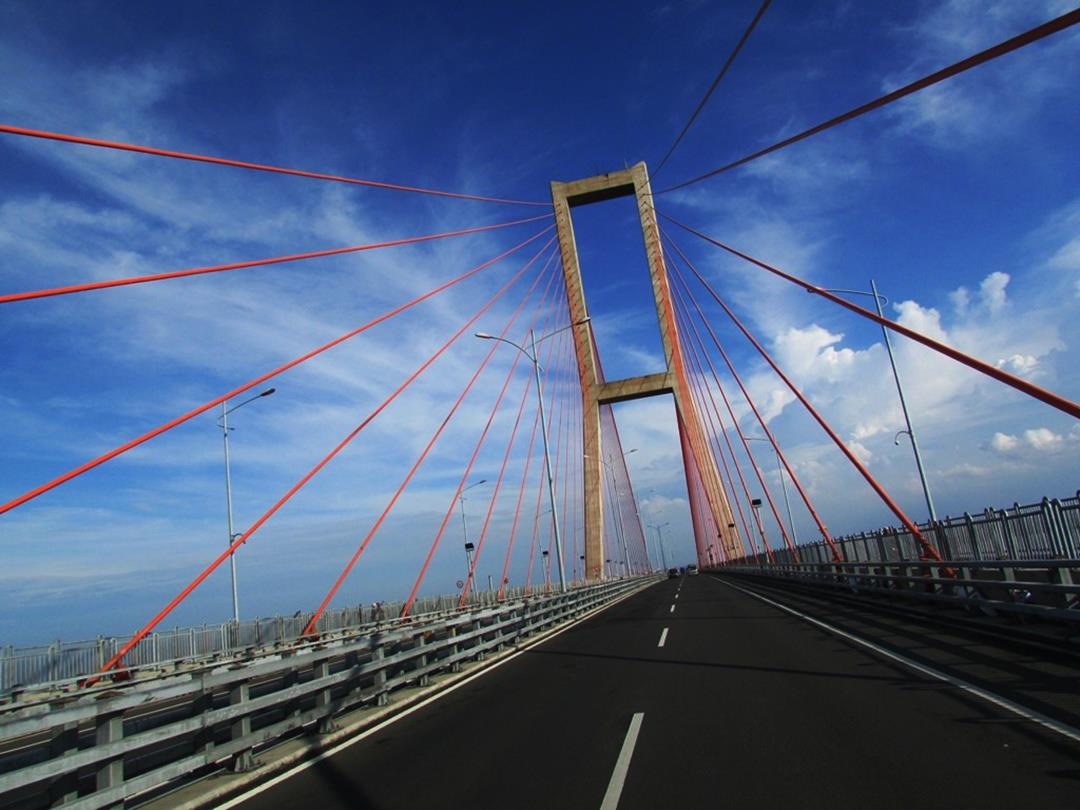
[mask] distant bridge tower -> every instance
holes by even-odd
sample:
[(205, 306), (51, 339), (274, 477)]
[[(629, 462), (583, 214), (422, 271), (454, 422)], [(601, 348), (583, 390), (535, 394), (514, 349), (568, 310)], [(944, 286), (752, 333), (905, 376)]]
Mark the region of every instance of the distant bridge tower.
[(589, 323), (574, 326), (573, 334), (583, 399), (583, 474), (585, 522), (585, 571), (590, 581), (603, 578), (605, 555), (603, 536), (604, 519), (601, 459), (605, 457), (601, 436), (601, 423), (605, 410), (617, 402), (665, 394), (673, 394), (687, 482), (699, 564), (709, 563), (709, 548), (717, 560), (731, 556), (741, 545), (734, 529), (734, 520), (690, 392), (658, 230), (646, 165), (643, 161), (625, 170), (569, 182), (550, 183), (572, 324), (589, 317), (570, 210), (575, 207), (632, 195), (636, 198), (665, 361), (663, 372), (608, 382), (603, 377)]

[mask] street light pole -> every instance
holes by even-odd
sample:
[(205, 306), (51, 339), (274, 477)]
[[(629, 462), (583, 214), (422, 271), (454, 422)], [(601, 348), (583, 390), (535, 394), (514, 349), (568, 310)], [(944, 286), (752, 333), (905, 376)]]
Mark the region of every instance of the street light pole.
[(666, 522), (663, 524), (649, 524), (649, 527), (656, 530), (662, 560), (662, 564), (665, 571), (667, 570), (668, 566), (666, 559), (666, 556), (661, 529), (671, 524), (670, 522)]
[(554, 540), (559, 578), (560, 592), (566, 593), (566, 587), (561, 537), (556, 506), (553, 478), (551, 466), (546, 418), (544, 408), (540, 367), (536, 353), (536, 343), (534, 331), (530, 328), (529, 333), (532, 365), (534, 369), (535, 383), (538, 399), (539, 417), (541, 423), (547, 485), (551, 509)]
[[(883, 326), (882, 330), (903, 414), (907, 428), (907, 433), (910, 438), (914, 457), (924, 493), (930, 520), (936, 522), (937, 518), (916, 437), (911, 421), (899, 373), (897, 368), (891, 341), (889, 330)], [(883, 318), (882, 298), (878, 293), (875, 281), (871, 279), (871, 288), (878, 315)], [(894, 437), (894, 443), (898, 444), (897, 437)]]
[[(612, 489), (612, 511), (615, 517), (615, 528), (624, 553), (624, 560), (628, 575), (630, 568), (628, 549), (625, 533), (625, 528), (620, 508), (618, 508), (617, 503), (619, 496), (613, 465), (612, 455), (609, 453), (607, 462), (603, 458), (597, 459), (607, 470)], [(623, 457), (636, 452), (637, 447), (623, 453)], [(589, 454), (584, 454), (584, 458), (590, 458)]]
[(552, 524), (559, 578), (560, 592), (566, 593), (566, 586), (561, 537), (556, 506), (548, 436), (539, 363), (536, 348), (537, 344), (565, 330), (589, 322), (588, 317), (546, 335), (537, 340), (533, 330), (529, 330), (530, 351), (507, 339), (480, 332), (474, 334), (477, 338), (504, 342), (515, 347), (527, 357), (533, 364), (538, 402), (539, 418), (541, 424), (547, 486), (552, 517)]
[[(228, 415), (254, 400), (271, 395), (276, 392), (276, 388), (269, 388), (229, 409), (227, 399), (221, 403), (221, 416), (217, 424), (222, 428), (223, 436), (227, 516), (227, 530), (228, 536), (227, 547), (231, 547), (237, 535), (234, 530), (233, 506), (229, 441), (229, 434)], [(233, 619), (234, 623), (239, 621), (238, 591), (235, 552), (230, 555), (230, 565)]]
[[(889, 329), (882, 324), (883, 336), (907, 429), (896, 434), (894, 444), (899, 445), (899, 435), (905, 433), (909, 436), (930, 519), (933, 523), (937, 521), (936, 513), (930, 491), (915, 432), (912, 425), (901, 380), (896, 363)], [(827, 292), (869, 296), (873, 298), (878, 316), (885, 319), (882, 303), (889, 301), (886, 297), (879, 294), (874, 280), (870, 279), (871, 292), (847, 289), (826, 289)], [(807, 291), (813, 294), (813, 288)]]
[[(486, 483), (486, 479), (482, 479), (462, 489), (458, 496), (463, 525), (463, 538), (467, 549), (470, 546), (467, 529), (467, 522), (464, 504), (465, 498), (464, 493), (475, 487)], [(470, 559), (469, 567), (469, 571), (473, 570)], [(471, 587), (475, 593), (475, 582)]]
[[(791, 531), (793, 545), (798, 545), (798, 539), (786, 486), (786, 480), (779, 453), (774, 446), (773, 448), (776, 458), (778, 470), (782, 487), (782, 492)], [(762, 441), (769, 442), (767, 438), (746, 436), (747, 441)]]
[(763, 523), (760, 517), (760, 512), (762, 501), (759, 497), (751, 500), (751, 506), (759, 532), (765, 554), (768, 561), (772, 562), (772, 553), (767, 543), (766, 536)]

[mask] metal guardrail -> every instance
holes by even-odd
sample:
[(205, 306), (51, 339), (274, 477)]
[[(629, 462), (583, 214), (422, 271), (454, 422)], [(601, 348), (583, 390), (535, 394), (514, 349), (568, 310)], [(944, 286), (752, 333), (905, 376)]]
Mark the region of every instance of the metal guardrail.
[[(299, 612), (293, 615), (176, 628), (150, 634), (124, 658), (131, 667), (164, 666), (181, 662), (233, 655), (249, 648), (292, 643), (300, 637), (312, 614)], [(0, 698), (16, 690), (71, 682), (97, 672), (128, 642), (131, 636), (100, 636), (95, 639), (19, 648), (12, 646), (0, 647)], [(373, 627), (399, 615), (404, 602), (383, 602), (325, 611), (317, 624), (320, 633)], [(456, 612), (459, 598), (457, 594), (417, 599), (411, 612), (415, 616)], [(481, 591), (469, 597), (470, 606), (496, 604), (495, 593)], [(513, 601), (528, 595), (523, 587), (506, 590), (506, 600)]]
[[(1080, 491), (1075, 496), (1061, 499), (1043, 498), (1040, 503), (1024, 505), (1016, 504), (1006, 509), (989, 508), (975, 515), (966, 512), (961, 516), (918, 525), (926, 538), (935, 544), (943, 557), (955, 561), (1080, 559)], [(920, 557), (920, 549), (913, 535), (904, 528), (888, 527), (879, 530), (848, 535), (834, 540), (846, 562), (893, 561), (917, 561)], [(827, 563), (832, 559), (824, 541), (797, 545), (798, 561)], [(779, 548), (772, 551), (776, 564), (794, 563), (796, 559), (789, 549)], [(765, 554), (758, 554), (737, 560), (734, 564), (763, 563)]]
[(246, 650), (245, 655), (119, 683), (103, 684), (80, 692), (33, 701), (16, 701), (0, 709), (0, 806), (37, 807), (61, 803), (74, 808), (96, 808), (114, 805), (198, 772), (229, 766), (238, 771), (253, 767), (255, 753), (286, 735), (309, 731), (322, 734), (334, 730), (334, 717), (363, 705), (388, 703), (390, 692), (407, 685), (425, 685), (432, 673), (457, 670), (461, 664), (604, 604), (656, 580), (652, 576), (583, 587), (569, 592), (483, 606), (448, 616), (398, 621), (382, 628), (344, 631), (278, 649)]
[(881, 560), (849, 563), (785, 563), (774, 565), (737, 565), (714, 569), (721, 572), (733, 572), (816, 585), (846, 591), (950, 605), (990, 615), (1009, 615), (1053, 621), (1080, 622), (1080, 559), (1065, 560), (1008, 560), (986, 561), (956, 560), (931, 563)]

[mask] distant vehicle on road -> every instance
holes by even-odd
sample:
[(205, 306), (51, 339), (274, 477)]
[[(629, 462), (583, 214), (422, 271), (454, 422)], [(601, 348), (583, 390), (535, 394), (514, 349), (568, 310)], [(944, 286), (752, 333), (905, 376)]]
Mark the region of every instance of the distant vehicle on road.
[(686, 567), (686, 573), (689, 575), (697, 575), (699, 572), (698, 566), (694, 564), (691, 564)]
[(667, 573), (669, 579), (674, 578), (678, 578), (680, 575), (679, 569), (674, 567), (669, 569)]

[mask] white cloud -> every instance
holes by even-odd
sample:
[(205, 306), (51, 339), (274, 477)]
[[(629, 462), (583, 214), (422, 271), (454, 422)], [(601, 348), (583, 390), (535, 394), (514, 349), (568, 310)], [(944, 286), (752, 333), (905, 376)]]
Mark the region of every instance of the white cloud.
[(1002, 455), (1022, 456), (1033, 459), (1038, 456), (1055, 455), (1080, 444), (1080, 430), (1075, 427), (1067, 434), (1057, 433), (1046, 427), (1024, 429), (1019, 436), (996, 432), (990, 441), (990, 447), (993, 451)]
[(948, 297), (953, 306), (954, 310), (956, 314), (962, 316), (966, 314), (970, 303), (970, 294), (966, 287), (960, 287), (950, 293)]
[(1031, 375), (1037, 369), (1039, 362), (1037, 358), (1031, 355), (1014, 354), (1009, 357), (998, 361), (996, 365), (1018, 375), (1026, 377)]
[[(1008, 138), (1021, 131), (1054, 98), (1067, 98), (1074, 71), (1062, 65), (1070, 65), (1070, 32), (1041, 43), (1039, 49), (1018, 56), (1026, 61), (1020, 71), (999, 61), (932, 86), (903, 99), (885, 111), (899, 135), (921, 137), (940, 149), (963, 150), (973, 144)], [(885, 77), (880, 86), (884, 93), (1041, 24), (1067, 11), (1068, 0), (1044, 0), (1040, 2), (1012, 2), (1008, 0), (948, 0), (934, 5), (908, 24), (896, 27), (895, 36), (913, 55), (908, 66)]]
[(1006, 288), (1010, 280), (1009, 275), (998, 270), (987, 275), (980, 284), (979, 293), (982, 304), (992, 313), (998, 313), (1006, 304)]
[(995, 451), (1001, 453), (1008, 453), (1014, 451), (1019, 445), (1019, 440), (1014, 436), (999, 432), (995, 432), (991, 441), (991, 448)]
[(873, 459), (874, 455), (865, 445), (857, 441), (851, 441), (847, 443), (847, 445), (859, 460), (865, 464), (869, 463)]
[(1048, 265), (1052, 268), (1070, 270), (1080, 270), (1080, 236), (1068, 242), (1060, 247), (1048, 261)]
[(1064, 438), (1060, 435), (1046, 428), (1037, 428), (1024, 431), (1023, 437), (1025, 442), (1036, 451), (1045, 452), (1052, 452), (1061, 448), (1064, 442)]
[(804, 329), (790, 328), (778, 335), (775, 344), (780, 365), (802, 380), (823, 379), (834, 383), (849, 377), (857, 358), (856, 352), (848, 348), (834, 349), (843, 339), (843, 334), (833, 334), (815, 323)]

